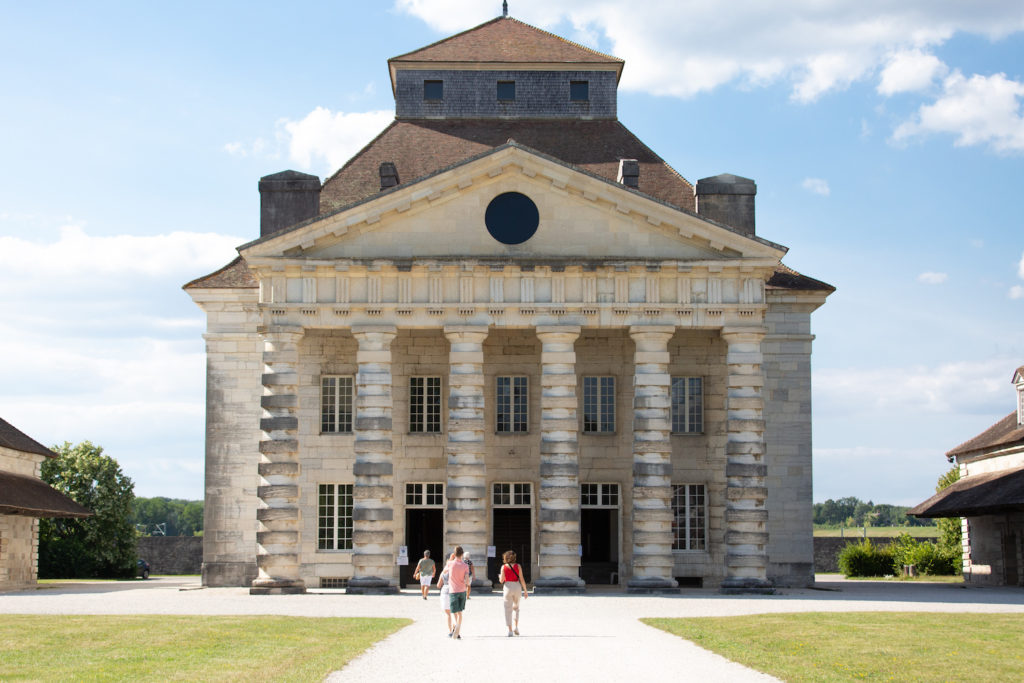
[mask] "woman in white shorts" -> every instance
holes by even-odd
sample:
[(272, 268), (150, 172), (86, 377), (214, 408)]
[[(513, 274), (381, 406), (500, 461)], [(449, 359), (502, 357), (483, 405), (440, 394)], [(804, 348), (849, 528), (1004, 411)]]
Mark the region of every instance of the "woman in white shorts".
[(452, 637), (453, 631), (451, 609), (451, 604), (450, 591), (448, 582), (449, 574), (449, 569), (448, 565), (454, 558), (454, 552), (449, 558), (443, 570), (439, 575), (437, 584), (440, 590), (440, 603), (447, 619), (448, 637)]

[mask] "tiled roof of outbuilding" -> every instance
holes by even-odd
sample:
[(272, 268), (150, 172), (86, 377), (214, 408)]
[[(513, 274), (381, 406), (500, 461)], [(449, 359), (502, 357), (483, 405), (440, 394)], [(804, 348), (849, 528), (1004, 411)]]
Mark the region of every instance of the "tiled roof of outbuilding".
[(184, 285), (182, 289), (221, 289), (244, 288), (258, 288), (259, 282), (249, 269), (242, 257), (238, 256), (227, 265), (212, 273), (194, 280)]
[(5, 514), (38, 517), (82, 518), (92, 516), (93, 513), (64, 494), (51, 487), (37, 478), (8, 472), (0, 472), (0, 514)]
[(823, 291), (834, 292), (836, 288), (826, 283), (804, 275), (780, 263), (774, 274), (765, 285), (769, 289), (777, 289), (811, 291)]
[(49, 457), (55, 457), (55, 453), (51, 450), (33, 439), (16, 428), (0, 417), (0, 446), (25, 453), (32, 453)]
[(978, 435), (947, 452), (947, 457), (967, 455), (984, 451), (991, 448), (1011, 446), (1018, 443), (1024, 444), (1024, 427), (1018, 424), (1016, 411), (1014, 411)]
[(910, 509), (907, 513), (921, 517), (963, 517), (1024, 510), (1024, 467), (1014, 469), (988, 472), (970, 476), (959, 480), (938, 492), (929, 499)]

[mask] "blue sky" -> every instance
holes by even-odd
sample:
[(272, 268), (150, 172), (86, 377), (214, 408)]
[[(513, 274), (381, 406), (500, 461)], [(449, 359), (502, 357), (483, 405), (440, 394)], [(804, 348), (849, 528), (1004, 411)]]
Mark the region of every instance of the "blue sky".
[[(726, 14), (713, 0), (625, 3), (600, 0), (512, 0), (512, 16), (626, 59), (619, 100), (619, 119), (690, 181), (728, 171), (757, 180), (757, 234), (791, 247), (785, 263), (839, 289), (814, 316), (815, 501), (846, 496), (912, 505), (928, 496), (946, 465), (943, 454), (1014, 409), (1011, 373), (1024, 362), (1024, 223), (1018, 206), (1024, 172), (1024, 9), (1016, 2), (922, 0), (819, 3), (813, 0), (737, 1)], [(326, 176), (385, 126), (393, 113), (386, 60), (497, 16), (501, 4), (459, 0), (401, 0), (391, 3), (105, 3), (0, 3), (0, 355), (4, 360), (0, 415), (44, 444), (90, 439), (118, 459), (142, 496), (203, 496), (204, 381), (203, 315), (179, 287), (233, 259), (234, 247), (258, 236), (258, 177), (288, 168)]]

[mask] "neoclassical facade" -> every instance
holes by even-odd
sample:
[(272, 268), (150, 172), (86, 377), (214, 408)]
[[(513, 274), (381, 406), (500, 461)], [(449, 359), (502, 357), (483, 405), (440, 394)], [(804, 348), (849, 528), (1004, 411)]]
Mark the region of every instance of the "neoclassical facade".
[(207, 422), (204, 584), (250, 586), (254, 593), (294, 592), (321, 587), (346, 587), (349, 592), (392, 592), (406, 582), (421, 552), (462, 545), (475, 559), (478, 586), (489, 587), (496, 554), (514, 548), (537, 590), (581, 592), (590, 584), (620, 584), (632, 591), (676, 591), (681, 584), (750, 591), (812, 583), (810, 316), (834, 289), (782, 266), (785, 248), (755, 234), (753, 181), (728, 174), (691, 184), (629, 132), (616, 118), (616, 87), (624, 63), (507, 17), (501, 18), (389, 61), (397, 108), (395, 121), (327, 181), (290, 170), (261, 179), (261, 234), (228, 266), (185, 287), (207, 316)]

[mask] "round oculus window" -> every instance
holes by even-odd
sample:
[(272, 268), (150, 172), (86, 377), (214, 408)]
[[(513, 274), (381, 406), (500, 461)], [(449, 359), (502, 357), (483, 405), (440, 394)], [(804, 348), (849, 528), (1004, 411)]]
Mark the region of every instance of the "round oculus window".
[(515, 245), (523, 243), (532, 237), (535, 233), (539, 224), (539, 212), (534, 202), (527, 196), (517, 192), (507, 192), (497, 196), (488, 204), (485, 214), (485, 224), (490, 235), (499, 242), (508, 245)]

